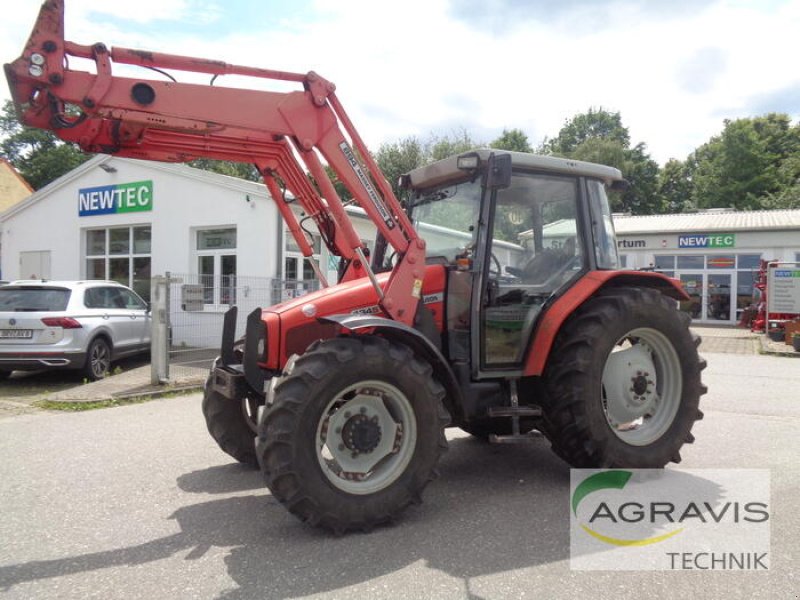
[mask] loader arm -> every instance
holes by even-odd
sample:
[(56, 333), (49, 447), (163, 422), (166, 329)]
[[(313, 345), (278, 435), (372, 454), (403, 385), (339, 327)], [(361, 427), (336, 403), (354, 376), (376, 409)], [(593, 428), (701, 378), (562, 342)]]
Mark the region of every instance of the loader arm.
[[(280, 182), (292, 194), (304, 213), (315, 222), (322, 238), (331, 253), (348, 262), (344, 280), (369, 276), (383, 310), (393, 319), (412, 324), (424, 275), (425, 247), (335, 94), (335, 85), (315, 73), (300, 74), (228, 64), (224, 62), (124, 48), (108, 48), (102, 44), (86, 46), (64, 40), (64, 0), (46, 0), (21, 57), (4, 67), (19, 118), (27, 125), (53, 131), (61, 139), (78, 144), (83, 151), (149, 160), (183, 163), (200, 157), (255, 164), (304, 256), (309, 259), (324, 285), (325, 279), (312, 257), (314, 251), (287, 201)], [(400, 257), (384, 287), (380, 285), (370, 269), (364, 247), (324, 166), (326, 162)], [(168, 73), (165, 81), (115, 76), (112, 72), (114, 64), (135, 65), (159, 71), (172, 70), (210, 75), (209, 84), (180, 83)], [(218, 87), (213, 85), (218, 76), (235, 75), (300, 84), (297, 91), (276, 92)], [(93, 60), (97, 73), (69, 69), (69, 57)]]

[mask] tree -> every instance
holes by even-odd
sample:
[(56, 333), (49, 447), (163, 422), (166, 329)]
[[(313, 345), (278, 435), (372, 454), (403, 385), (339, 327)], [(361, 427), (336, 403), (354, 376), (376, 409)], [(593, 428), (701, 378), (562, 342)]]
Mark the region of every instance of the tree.
[(192, 167), (246, 180), (256, 182), (262, 182), (263, 180), (255, 165), (251, 164), (210, 159), (204, 158), (189, 161), (188, 165)]
[(657, 192), (659, 168), (646, 151), (646, 145), (642, 142), (631, 148), (629, 131), (622, 123), (620, 113), (612, 113), (601, 109), (590, 109), (586, 112), (575, 116), (563, 126), (556, 138), (545, 143), (541, 149), (550, 154), (616, 167), (631, 184), (626, 192), (611, 192), (609, 196), (613, 211), (619, 212), (630, 212), (634, 214), (650, 214), (663, 212), (664, 204)]
[(427, 163), (424, 144), (417, 138), (412, 136), (400, 140), (396, 142), (382, 144), (375, 155), (375, 160), (397, 196), (401, 195), (398, 183), (400, 176)]
[(659, 172), (657, 193), (666, 212), (682, 212), (694, 209), (693, 199), (693, 187), (689, 162), (684, 162), (674, 159), (670, 159)]
[(529, 142), (527, 135), (519, 129), (512, 129), (510, 130), (504, 129), (502, 133), (497, 139), (490, 143), (490, 147), (496, 149), (529, 153), (534, 152)]
[(630, 136), (627, 128), (622, 125), (621, 116), (619, 112), (614, 113), (607, 111), (601, 107), (597, 109), (591, 108), (585, 113), (579, 114), (567, 121), (560, 131), (557, 137), (546, 142), (545, 153), (567, 156), (571, 155), (580, 145), (588, 140), (598, 138), (617, 142), (624, 148), (628, 148), (630, 144)]
[(696, 150), (693, 156), (693, 201), (699, 208), (716, 207), (731, 207), (743, 210), (750, 210), (763, 208), (771, 203), (780, 202), (791, 196), (789, 190), (796, 185), (800, 172), (800, 126), (792, 126), (787, 114), (771, 113), (764, 116), (725, 121), (723, 131)]
[(382, 144), (374, 156), (376, 162), (398, 197), (402, 194), (398, 184), (400, 176), (414, 169), (451, 156), (473, 150), (482, 146), (473, 140), (464, 128), (445, 135), (431, 134), (425, 141), (413, 136), (402, 139), (396, 142)]
[(88, 160), (90, 156), (81, 152), (76, 145), (60, 141), (52, 132), (25, 126), (18, 119), (12, 102), (8, 101), (4, 104), (0, 118), (0, 134), (2, 138), (0, 145), (0, 154), (11, 163), (34, 189), (39, 189)]
[(426, 162), (432, 162), (482, 147), (483, 144), (476, 142), (464, 127), (451, 132), (450, 134), (442, 135), (432, 134), (424, 146), (426, 158)]

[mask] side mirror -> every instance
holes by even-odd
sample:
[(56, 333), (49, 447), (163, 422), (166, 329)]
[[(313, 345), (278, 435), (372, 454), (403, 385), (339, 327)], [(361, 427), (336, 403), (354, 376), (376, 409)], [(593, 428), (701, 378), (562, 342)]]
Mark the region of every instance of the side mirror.
[(625, 192), (629, 190), (631, 186), (630, 182), (624, 179), (620, 180), (616, 180), (611, 183), (610, 188), (612, 191)]

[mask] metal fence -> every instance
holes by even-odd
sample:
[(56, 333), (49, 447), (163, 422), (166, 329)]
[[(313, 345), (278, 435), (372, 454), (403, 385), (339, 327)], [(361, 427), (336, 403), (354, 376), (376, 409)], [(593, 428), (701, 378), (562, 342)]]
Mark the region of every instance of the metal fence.
[(233, 304), (238, 307), (236, 334), (238, 338), (244, 335), (247, 315), (257, 308), (265, 308), (319, 289), (319, 282), (315, 280), (302, 281), (260, 277), (228, 276), (215, 280), (211, 277), (194, 274), (167, 273), (160, 277), (154, 277), (151, 295), (153, 307), (153, 382), (178, 382), (188, 377), (196, 377), (202, 372), (207, 372), (213, 359), (219, 354), (224, 314)]

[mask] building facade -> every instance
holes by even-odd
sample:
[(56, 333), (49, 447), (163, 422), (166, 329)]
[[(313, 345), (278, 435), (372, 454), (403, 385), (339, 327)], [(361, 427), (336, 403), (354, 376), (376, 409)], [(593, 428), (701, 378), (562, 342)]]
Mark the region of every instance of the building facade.
[(689, 313), (694, 321), (704, 323), (737, 324), (743, 310), (752, 302), (754, 278), (759, 269), (761, 260), (788, 262), (800, 262), (800, 210), (742, 211), (712, 209), (708, 211), (695, 213), (642, 216), (614, 215), (614, 221), (618, 237), (618, 250), (624, 267), (634, 269), (653, 269), (680, 280), (692, 300), (681, 303), (681, 309)]
[[(264, 185), (180, 165), (128, 159), (99, 155), (0, 214), (0, 223), (4, 244), (2, 270), (5, 279), (109, 279), (128, 285), (148, 299), (152, 275), (170, 273), (196, 277), (204, 286), (204, 302), (208, 311), (224, 310), (231, 302), (236, 281), (242, 277), (271, 278), (287, 282), (288, 290), (300, 294), (317, 285), (313, 271), (298, 251)], [(337, 263), (331, 260), (317, 236), (313, 244), (324, 273), (335, 280)], [(371, 237), (369, 224), (362, 220), (365, 237)]]

